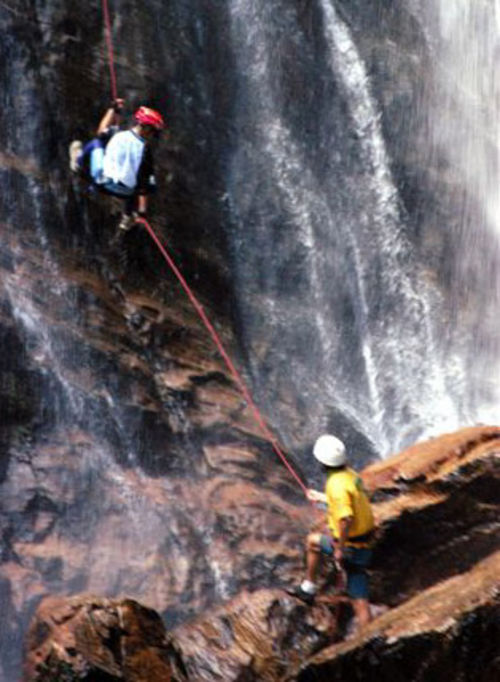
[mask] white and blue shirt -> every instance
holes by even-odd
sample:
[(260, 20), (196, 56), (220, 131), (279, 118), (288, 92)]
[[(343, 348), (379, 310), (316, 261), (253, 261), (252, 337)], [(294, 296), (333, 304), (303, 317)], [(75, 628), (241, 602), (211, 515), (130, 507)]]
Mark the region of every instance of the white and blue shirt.
[(137, 175), (143, 158), (145, 146), (145, 141), (139, 136), (131, 130), (115, 133), (106, 147), (103, 164), (103, 174), (106, 179), (110, 179), (116, 183), (120, 183), (132, 189), (136, 188), (137, 182)]

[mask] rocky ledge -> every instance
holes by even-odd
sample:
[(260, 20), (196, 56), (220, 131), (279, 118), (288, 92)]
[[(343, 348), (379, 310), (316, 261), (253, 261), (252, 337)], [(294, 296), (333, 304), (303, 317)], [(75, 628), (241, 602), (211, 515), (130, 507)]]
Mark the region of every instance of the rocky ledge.
[(78, 680), (103, 680), (110, 682), (126, 679), (130, 682), (149, 682), (153, 680), (172, 682), (179, 679), (172, 672), (171, 658), (175, 662), (175, 651), (166, 636), (165, 629), (158, 614), (132, 600), (115, 601), (90, 597), (59, 598), (50, 596), (41, 603), (28, 636), (28, 645), (30, 652), (25, 668), (25, 678), (46, 682)]
[[(144, 622), (155, 621), (155, 635), (148, 625), (134, 625), (136, 651), (153, 649), (169, 670), (149, 673), (148, 682), (168, 680), (229, 680), (306, 682), (328, 680), (442, 680), (454, 677), (467, 681), (492, 682), (500, 677), (500, 662), (496, 645), (500, 637), (500, 548), (498, 528), (498, 465), (500, 453), (500, 429), (495, 427), (474, 427), (416, 445), (397, 456), (364, 469), (363, 476), (372, 493), (379, 528), (373, 573), (373, 622), (358, 635), (352, 630), (350, 607), (342, 599), (334, 605), (320, 604), (310, 608), (278, 589), (244, 590), (231, 600), (174, 629), (167, 638), (157, 617), (135, 604), (133, 612), (149, 614)], [(27, 657), (27, 681), (41, 682), (43, 665), (73, 665), (71, 657), (104, 672), (122, 677), (78, 677), (66, 679), (143, 679), (130, 676), (123, 664), (114, 659), (115, 671), (110, 673), (96, 654), (104, 641), (109, 648), (114, 640), (106, 629), (96, 650), (73, 635), (67, 640), (58, 630), (67, 631), (68, 623), (101, 608), (103, 602), (90, 598), (63, 601), (44, 600), (31, 627)], [(119, 607), (114, 605), (107, 617), (117, 626)], [(57, 614), (68, 611), (81, 614), (76, 618), (63, 620)], [(289, 581), (298, 580), (298, 573), (291, 571)], [(123, 638), (128, 628), (120, 625)]]
[(300, 670), (285, 679), (296, 682), (332, 682), (346, 680), (390, 680), (394, 682), (424, 681), (429, 682), (452, 679), (479, 682), (493, 682), (500, 677), (500, 660), (498, 656), (498, 644), (500, 636), (500, 550), (481, 562), (469, 571), (432, 586), (407, 602), (375, 619), (358, 638), (329, 647), (305, 663)]

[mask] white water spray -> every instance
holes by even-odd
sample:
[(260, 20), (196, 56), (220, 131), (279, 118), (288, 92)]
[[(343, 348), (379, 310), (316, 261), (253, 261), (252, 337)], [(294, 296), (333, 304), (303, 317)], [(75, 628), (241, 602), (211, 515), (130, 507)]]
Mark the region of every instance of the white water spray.
[[(440, 303), (437, 296), (413, 270), (415, 261), (403, 227), (397, 189), (391, 175), (377, 104), (371, 94), (368, 74), (346, 24), (340, 19), (331, 0), (320, 0), (332, 79), (343, 92), (351, 121), (349, 134), (355, 136), (363, 166), (361, 183), (346, 213), (338, 215), (334, 199), (337, 191), (334, 177), (318, 177), (303, 152), (303, 146), (287, 124), (287, 117), (276, 75), (276, 41), (278, 7), (234, 0), (231, 5), (232, 28), (239, 70), (244, 76), (240, 90), (253, 116), (244, 115), (254, 131), (253, 150), (236, 156), (238, 175), (245, 178), (252, 176), (252, 153), (257, 154), (267, 181), (274, 188), (287, 225), (287, 238), (296, 239), (307, 251), (303, 263), (309, 278), (309, 297), (282, 303), (271, 294), (265, 306), (269, 313), (266, 318), (289, 334), (313, 322), (320, 344), (313, 374), (309, 356), (301, 358), (299, 349), (292, 362), (294, 377), (304, 400), (334, 405), (357, 424), (382, 453), (397, 449), (417, 430), (423, 435), (459, 426), (460, 417), (444, 376), (452, 374), (456, 385), (463, 381), (463, 369), (458, 358), (449, 353), (445, 361), (436, 348), (432, 317)], [(338, 244), (352, 268), (352, 283), (365, 385), (353, 390), (352, 384), (339, 376), (338, 365), (343, 321), (335, 318), (337, 304), (332, 286), (339, 264)], [(245, 213), (250, 199), (246, 185), (230, 192), (234, 215), (242, 215), (240, 241), (245, 240)], [(267, 261), (266, 276), (272, 284), (280, 265), (275, 258)], [(327, 166), (335, 166), (336, 140), (326, 141), (331, 158)], [(376, 288), (385, 302), (385, 310), (378, 310), (379, 302), (373, 295)]]
[[(497, 74), (500, 63), (500, 0), (453, 0), (426, 0), (423, 4), (423, 20), (430, 38), (435, 76), (429, 98), (433, 160), (443, 168), (452, 192), (455, 221), (454, 233), (464, 256), (458, 274), (458, 287), (468, 295), (478, 285), (481, 291), (471, 294), (471, 303), (461, 302), (460, 315), (471, 318), (472, 335), (457, 339), (457, 343), (467, 344), (471, 357), (469, 371), (476, 387), (470, 391), (469, 405), (470, 419), (490, 423), (498, 422), (500, 399), (500, 337), (498, 333), (498, 319), (500, 308), (500, 81)], [(477, 309), (477, 295), (482, 299)]]

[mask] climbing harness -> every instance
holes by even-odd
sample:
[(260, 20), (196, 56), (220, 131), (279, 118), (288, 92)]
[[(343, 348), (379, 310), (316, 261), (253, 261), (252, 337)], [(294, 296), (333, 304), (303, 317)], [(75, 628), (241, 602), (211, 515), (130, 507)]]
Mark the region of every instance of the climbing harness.
[[(149, 222), (145, 218), (140, 217), (135, 221), (143, 225), (178, 280), (211, 336), (218, 350), (252, 412), (254, 419), (263, 435), (307, 497), (307, 487), (289, 462), (279, 446), (277, 441), (271, 432), (255, 403), (245, 383), (225, 349), (219, 336), (200, 303), (192, 291), (187, 282), (170, 255), (159, 239)], [(112, 95), (113, 100), (117, 100), (117, 91), (110, 17), (107, 0), (102, 0), (107, 46)]]

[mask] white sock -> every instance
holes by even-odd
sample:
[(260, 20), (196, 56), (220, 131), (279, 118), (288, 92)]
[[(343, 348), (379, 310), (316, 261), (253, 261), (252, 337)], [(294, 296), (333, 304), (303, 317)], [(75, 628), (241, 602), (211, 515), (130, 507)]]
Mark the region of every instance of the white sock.
[(302, 581), (301, 585), (301, 589), (305, 592), (309, 594), (315, 594), (317, 589), (316, 584), (306, 579)]

